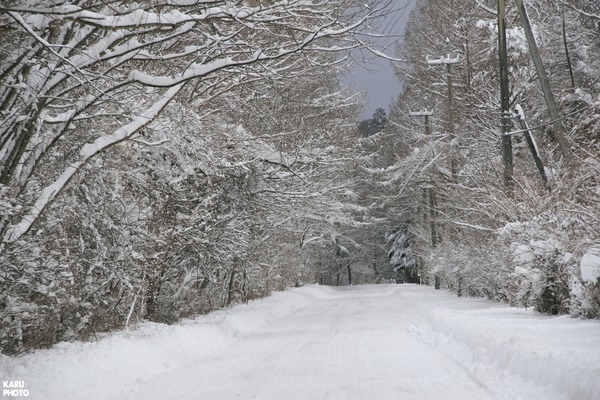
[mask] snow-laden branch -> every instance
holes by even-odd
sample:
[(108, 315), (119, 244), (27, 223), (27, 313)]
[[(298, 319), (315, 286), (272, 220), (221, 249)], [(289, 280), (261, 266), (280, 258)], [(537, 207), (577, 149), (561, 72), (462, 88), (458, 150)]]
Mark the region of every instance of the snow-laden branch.
[(228, 67), (246, 64), (257, 61), (260, 57), (260, 52), (257, 52), (247, 60), (235, 61), (230, 58), (219, 59), (207, 64), (192, 64), (178, 77), (154, 76), (138, 70), (132, 70), (129, 74), (128, 80), (134, 82), (139, 82), (147, 86), (160, 87), (169, 87), (177, 85), (189, 80), (205, 76), (215, 71)]
[[(3, 11), (10, 12), (16, 12), (24, 14), (33, 14), (51, 16), (55, 20), (76, 20), (82, 23), (111, 29), (122, 28), (136, 28), (145, 25), (159, 25), (172, 26), (190, 21), (204, 20), (212, 17), (228, 15), (227, 10), (222, 7), (211, 7), (206, 9), (200, 14), (186, 14), (176, 9), (160, 13), (148, 12), (139, 8), (129, 13), (118, 15), (108, 15), (84, 9), (75, 5), (62, 5), (62, 6), (43, 8), (25, 8), (21, 7), (9, 8), (2, 8)], [(41, 23), (48, 22), (48, 20), (37, 20)]]
[(303, 248), (307, 246), (309, 244), (313, 242), (321, 240), (324, 236), (324, 234), (321, 234), (321, 235), (309, 238), (310, 239), (304, 240), (302, 241), (301, 246)]
[(563, 0), (559, 0), (559, 2), (565, 6), (586, 17), (587, 17), (600, 20), (600, 14), (596, 14), (584, 11)]
[(477, 225), (471, 224), (459, 221), (453, 220), (449, 221), (458, 226), (486, 232), (494, 232), (497, 230)]
[(5, 242), (13, 242), (17, 240), (30, 229), (33, 224), (40, 216), (52, 201), (64, 188), (69, 181), (80, 169), (90, 159), (111, 146), (124, 140), (149, 123), (156, 117), (181, 89), (183, 85), (179, 85), (171, 88), (164, 93), (159, 99), (127, 125), (121, 127), (111, 134), (97, 138), (94, 142), (86, 144), (80, 151), (78, 160), (67, 166), (61, 175), (51, 184), (46, 187), (38, 197), (35, 203), (29, 213), (22, 217), (21, 221), (9, 229), (5, 237)]
[(433, 111), (429, 110), (422, 110), (418, 111), (409, 111), (409, 116), (433, 116)]
[[(214, 1), (204, 2), (205, 7), (198, 7), (198, 2), (170, 0), (160, 1), (145, 9), (141, 4), (136, 10), (126, 9), (117, 15), (118, 11), (92, 6), (86, 9), (73, 5), (49, 7), (0, 7), (15, 20), (13, 24), (32, 38), (30, 42), (41, 54), (31, 61), (31, 66), (15, 73), (10, 85), (18, 83), (17, 94), (20, 98), (8, 115), (16, 115), (5, 130), (16, 138), (0, 150), (3, 161), (9, 160), (3, 169), (4, 177), (19, 191), (28, 185), (27, 179), (35, 172), (46, 173), (44, 156), (63, 144), (80, 155), (68, 167), (60, 166), (58, 178), (39, 193), (30, 209), (24, 207), (24, 215), (3, 238), (11, 241), (18, 240), (33, 224), (82, 166), (98, 153), (118, 142), (130, 137), (137, 129), (151, 121), (187, 81), (194, 80), (199, 87), (191, 92), (192, 99), (200, 95), (210, 97), (231, 82), (240, 82), (244, 77), (269, 78), (295, 68), (296, 59), (313, 62), (306, 53), (345, 52), (361, 44), (350, 36), (374, 16), (370, 13), (341, 21), (333, 2), (314, 3), (304, 0), (287, 0), (254, 7)], [(111, 134), (95, 139), (84, 140), (84, 124), (74, 123), (85, 118), (93, 130), (96, 122), (118, 110), (124, 118), (132, 110), (123, 97), (137, 92), (142, 103), (150, 91), (138, 91), (139, 86), (170, 88), (158, 102), (139, 116), (129, 117), (131, 122)], [(284, 163), (273, 154), (261, 157), (261, 161)], [(25, 171), (22, 183), (14, 178), (19, 170), (15, 166)], [(340, 38), (349, 40), (338, 45), (327, 38)], [(67, 139), (70, 132), (83, 133), (71, 141)], [(193, 4), (193, 8), (170, 9), (170, 7)], [(57, 34), (47, 32), (50, 25)]]
[[(153, 4), (154, 9), (162, 6), (174, 8), (160, 12), (152, 12), (139, 8), (124, 14), (111, 15), (82, 8), (76, 5), (63, 5), (54, 7), (38, 8), (16, 7), (0, 7), (0, 11), (7, 12), (16, 12), (24, 14), (44, 15), (52, 18), (39, 18), (35, 20), (38, 24), (37, 28), (45, 28), (47, 23), (51, 20), (76, 20), (80, 23), (110, 29), (133, 28), (137, 29), (144, 26), (172, 27), (192, 21), (198, 22), (216, 18), (222, 18), (239, 21), (246, 19), (253, 19), (257, 22), (281, 21), (282, 17), (272, 12), (286, 10), (288, 14), (299, 18), (291, 10), (295, 7), (301, 6), (303, 2), (285, 1), (272, 4), (266, 7), (262, 6), (252, 7), (244, 6), (240, 7), (215, 1), (194, 2), (195, 7), (202, 3), (213, 7), (206, 6), (200, 13), (193, 14), (181, 11), (179, 2), (168, 1), (161, 4)], [(311, 12), (310, 7), (306, 10)]]
[(368, 46), (366, 49), (378, 57), (386, 59), (390, 61), (399, 62), (406, 62), (406, 60), (393, 57), (390, 56), (378, 50), (371, 48), (373, 47)]
[[(9, 15), (33, 38), (51, 53), (55, 56), (74, 68), (83, 74), (83, 72), (69, 59), (64, 57), (54, 50), (54, 46), (37, 34), (24, 20), (19, 14), (13, 12), (9, 12)], [(60, 74), (62, 79), (63, 74)]]
[(427, 65), (433, 66), (440, 65), (450, 65), (459, 63), (459, 56), (454, 57), (450, 57), (449, 54), (447, 57), (443, 57), (436, 59), (431, 59), (428, 54), (426, 57), (426, 61)]
[(142, 144), (146, 146), (152, 147), (153, 146), (159, 146), (165, 143), (167, 143), (171, 140), (168, 138), (166, 138), (159, 140), (155, 142), (150, 142), (137, 138), (133, 139), (133, 141), (137, 143)]
[[(281, 47), (276, 52), (269, 54), (266, 51), (260, 50), (255, 51), (252, 55), (244, 59), (236, 60), (229, 57), (218, 59), (212, 62), (203, 64), (193, 63), (178, 77), (154, 76), (138, 70), (132, 70), (129, 74), (129, 80), (133, 82), (139, 82), (147, 86), (160, 87), (168, 87), (180, 84), (187, 81), (208, 75), (216, 71), (226, 68), (246, 65), (261, 61), (274, 60), (288, 56), (307, 50), (313, 50), (307, 47), (319, 39), (341, 35), (350, 31), (356, 28), (365, 22), (365, 17), (354, 24), (338, 29), (320, 29), (307, 35), (302, 42), (290, 47)], [(329, 46), (326, 51), (331, 52), (346, 50), (348, 47), (341, 47)], [(318, 48), (317, 51), (322, 51), (322, 48)]]
[(482, 9), (488, 13), (493, 14), (491, 15), (497, 16), (497, 11), (493, 9), (488, 7), (483, 4), (478, 0), (476, 0), (477, 5)]

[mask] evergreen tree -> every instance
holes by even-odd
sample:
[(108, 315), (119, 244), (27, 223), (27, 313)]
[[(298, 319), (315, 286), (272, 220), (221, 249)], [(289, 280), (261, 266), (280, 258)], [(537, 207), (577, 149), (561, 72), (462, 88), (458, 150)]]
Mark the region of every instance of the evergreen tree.
[(372, 118), (372, 123), (375, 133), (377, 133), (384, 129), (385, 125), (387, 121), (387, 116), (386, 111), (382, 107), (378, 107), (375, 111)]
[(387, 116), (386, 111), (382, 107), (378, 107), (375, 111), (370, 119), (362, 120), (359, 124), (358, 128), (359, 132), (362, 136), (367, 137), (381, 132), (384, 128), (387, 121)]

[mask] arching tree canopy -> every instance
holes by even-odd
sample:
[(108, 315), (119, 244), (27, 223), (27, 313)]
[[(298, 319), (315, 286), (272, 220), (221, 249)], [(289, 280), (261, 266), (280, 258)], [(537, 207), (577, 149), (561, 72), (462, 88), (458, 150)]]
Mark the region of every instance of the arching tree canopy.
[(369, 25), (382, 15), (386, 3), (366, 5), (352, 1), (227, 1), (169, 0), (128, 2), (14, 0), (0, 4), (0, 259), (0, 346), (11, 353), (126, 325), (145, 318), (165, 322), (267, 294), (271, 291), (316, 280), (320, 255), (329, 251), (331, 231), (354, 220), (352, 170), (363, 152), (353, 139), (360, 98), (340, 85), (339, 77), (351, 50), (366, 47), (361, 38), (371, 34)]

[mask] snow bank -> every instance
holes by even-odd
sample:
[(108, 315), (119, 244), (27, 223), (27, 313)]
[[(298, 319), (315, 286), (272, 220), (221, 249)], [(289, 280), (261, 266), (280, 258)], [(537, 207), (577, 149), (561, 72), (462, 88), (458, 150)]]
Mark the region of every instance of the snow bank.
[(415, 336), (435, 347), (462, 365), (494, 393), (504, 393), (503, 399), (549, 399), (596, 400), (600, 391), (600, 322), (577, 319), (566, 316), (551, 317), (539, 314), (530, 309), (518, 308), (481, 299), (459, 298), (448, 292), (433, 293), (427, 290), (415, 290), (407, 305), (424, 318), (412, 326), (410, 332)]
[(171, 326), (146, 322), (134, 331), (125, 331), (111, 334), (95, 342), (88, 343), (76, 342), (59, 344), (48, 350), (42, 350), (16, 358), (0, 355), (0, 380), (24, 381), (25, 388), (29, 391), (28, 399), (67, 400), (82, 400), (133, 399), (143, 386), (158, 376), (193, 363), (203, 356), (228, 345), (277, 319), (287, 316), (327, 296), (328, 288), (305, 287), (274, 294), (268, 298), (255, 301), (226, 310), (221, 310)]

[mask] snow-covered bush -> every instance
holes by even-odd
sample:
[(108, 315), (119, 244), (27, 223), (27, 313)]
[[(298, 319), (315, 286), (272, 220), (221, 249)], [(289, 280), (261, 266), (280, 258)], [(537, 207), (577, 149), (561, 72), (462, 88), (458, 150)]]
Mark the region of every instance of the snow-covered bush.
[(542, 214), (529, 221), (522, 223), (512, 223), (499, 230), (500, 242), (506, 244), (510, 241), (510, 257), (504, 261), (513, 271), (510, 276), (511, 303), (528, 306), (535, 306), (539, 311), (554, 313), (569, 312), (573, 314), (589, 314), (588, 304), (590, 299), (583, 289), (586, 283), (582, 280), (579, 266), (586, 249), (585, 243), (593, 242), (596, 238), (597, 233), (591, 225), (588, 217), (575, 215), (554, 210)]
[(579, 296), (582, 300), (580, 306), (581, 313), (587, 317), (600, 316), (600, 248), (595, 246), (589, 248), (581, 258), (579, 265), (579, 270), (583, 283), (583, 287), (579, 289)]
[(568, 285), (568, 279), (564, 265), (560, 259), (560, 245), (552, 241), (536, 240), (531, 239), (528, 245), (512, 243), (511, 248), (512, 259), (506, 261), (514, 270), (509, 276), (510, 300), (511, 304), (526, 306), (534, 306), (539, 312), (549, 312), (554, 314), (566, 312), (569, 307), (570, 295)]

